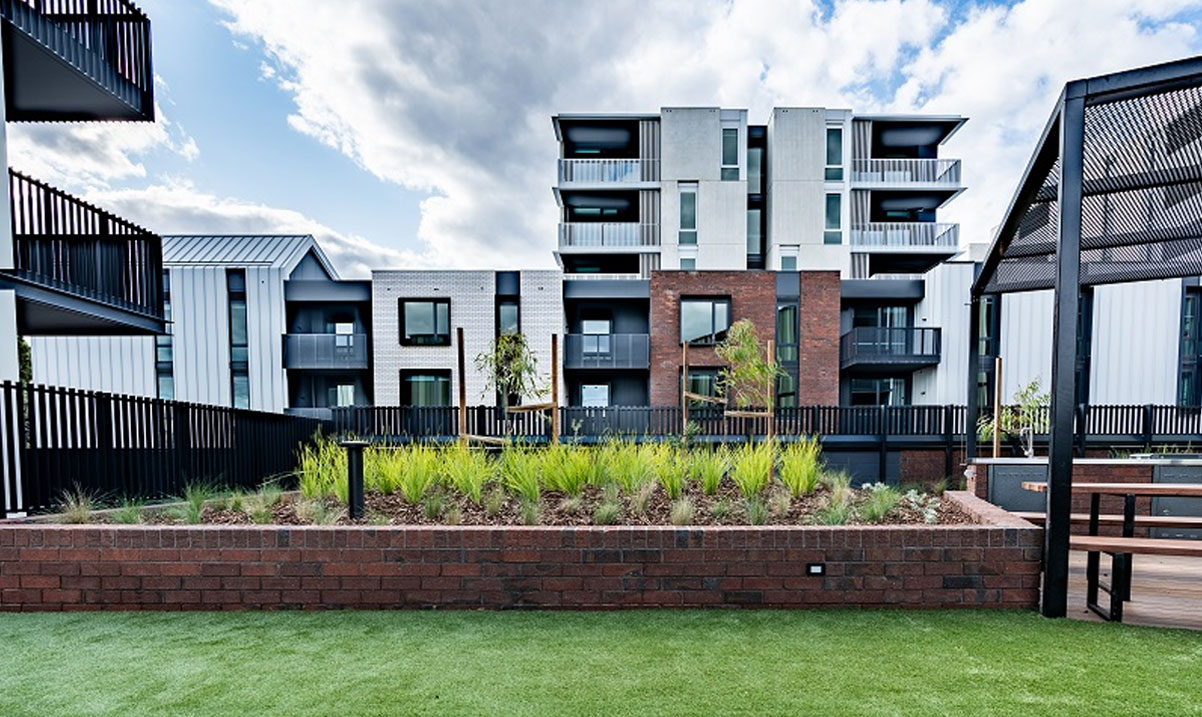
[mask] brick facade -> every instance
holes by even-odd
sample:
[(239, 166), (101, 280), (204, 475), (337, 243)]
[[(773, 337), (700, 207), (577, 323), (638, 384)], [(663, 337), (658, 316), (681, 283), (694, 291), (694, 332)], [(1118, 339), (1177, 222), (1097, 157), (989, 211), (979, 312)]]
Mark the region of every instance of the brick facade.
[(839, 405), (840, 328), (841, 282), (839, 271), (803, 271), (800, 280), (800, 313), (798, 405)]
[[(731, 301), (731, 322), (749, 318), (762, 341), (776, 338), (776, 274), (768, 271), (654, 271), (650, 280), (650, 404), (660, 406), (679, 405), (681, 358), (679, 301), (682, 296), (729, 297)], [(839, 405), (839, 325), (841, 285), (838, 271), (801, 272), (799, 355), (800, 371), (798, 398), (800, 405)], [(689, 366), (700, 368), (717, 368), (723, 366), (711, 346), (690, 346)]]
[[(655, 606), (724, 607), (1035, 607), (1040, 576), (1042, 531), (966, 493), (951, 494), (979, 518), (979, 524), (947, 526), (789, 527), (547, 527), (141, 526), (13, 524), (0, 526), (0, 610), (373, 608), (613, 608)], [(807, 575), (808, 563), (825, 566), (825, 576)]]

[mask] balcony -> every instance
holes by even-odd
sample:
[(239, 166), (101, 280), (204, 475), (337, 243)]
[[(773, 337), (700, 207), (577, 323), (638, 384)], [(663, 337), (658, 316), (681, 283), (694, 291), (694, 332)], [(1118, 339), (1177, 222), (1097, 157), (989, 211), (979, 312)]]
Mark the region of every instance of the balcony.
[(646, 247), (658, 247), (660, 243), (659, 224), (630, 222), (618, 223), (578, 223), (560, 223), (559, 228), (559, 246), (561, 250), (578, 248), (593, 251), (600, 249), (624, 249)]
[(284, 368), (289, 369), (318, 370), (364, 370), (369, 368), (369, 355), (367, 334), (334, 334), (288, 334), (284, 336)]
[(650, 364), (649, 353), (649, 334), (566, 334), (564, 342), (564, 369), (648, 369)]
[(9, 121), (154, 120), (154, 106), (149, 19), (128, 0), (0, 0), (0, 17), (3, 21), (3, 32), (7, 117)]
[(959, 248), (959, 225), (954, 223), (898, 222), (872, 222), (851, 227), (849, 234), (849, 244), (853, 247), (861, 249), (906, 250), (918, 249), (945, 250), (940, 253), (954, 254)]
[(329, 407), (288, 407), (284, 409), (284, 413), (288, 415), (328, 421), (333, 419), (333, 408)]
[(941, 357), (941, 328), (893, 328), (857, 327), (843, 335), (840, 342), (840, 360), (841, 368), (850, 372), (887, 370), (910, 371), (937, 365)]
[(648, 159), (560, 159), (558, 167), (558, 181), (560, 186), (582, 187), (631, 186), (640, 185), (657, 186), (659, 181), (659, 161)]
[(110, 335), (161, 333), (164, 327), (161, 289), (162, 269), (161, 237), (140, 227), (20, 173), (9, 170), (9, 182), (13, 237), (11, 262), (5, 262), (7, 252), (0, 251), (0, 269), (0, 287), (15, 289), (18, 300), (18, 319), (23, 333), (70, 335), (87, 334)]
[(880, 188), (902, 188), (906, 189), (923, 188), (958, 189), (961, 187), (961, 161), (957, 159), (854, 159), (851, 168), (851, 183)]

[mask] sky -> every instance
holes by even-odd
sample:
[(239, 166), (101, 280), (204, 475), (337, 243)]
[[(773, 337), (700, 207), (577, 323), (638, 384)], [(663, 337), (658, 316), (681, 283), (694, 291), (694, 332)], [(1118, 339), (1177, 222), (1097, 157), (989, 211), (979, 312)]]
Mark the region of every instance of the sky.
[(553, 192), (557, 147), (549, 117), (558, 112), (654, 112), (664, 106), (718, 106), (750, 109), (750, 122), (764, 123), (772, 106), (848, 107), (862, 113), (903, 112), (964, 115), (969, 122), (941, 150), (941, 156), (962, 158), (966, 191), (942, 211), (941, 221), (960, 221), (962, 241), (989, 241), (1065, 80), (1202, 54), (1202, 0), (1027, 0), (1020, 2), (905, 0), (478, 0), (137, 0), (152, 22), (157, 118), (154, 123), (8, 124), (9, 164), (161, 233), (313, 233), (345, 277), (364, 277), (377, 268), (540, 268), (553, 266), (557, 215)]

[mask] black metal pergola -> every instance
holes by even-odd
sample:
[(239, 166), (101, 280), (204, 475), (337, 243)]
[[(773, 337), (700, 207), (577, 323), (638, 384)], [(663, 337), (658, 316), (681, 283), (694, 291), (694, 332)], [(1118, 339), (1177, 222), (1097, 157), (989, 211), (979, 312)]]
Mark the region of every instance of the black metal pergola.
[[(979, 341), (981, 297), (1023, 291), (1054, 289), (1050, 432), (1044, 578), (1041, 612), (1048, 617), (1066, 615), (1078, 334), (1078, 304), (1082, 288), (1106, 284), (1202, 275), (1202, 56), (1068, 83), (1064, 87), (971, 291), (968, 424), (979, 414), (977, 382), (982, 363)], [(967, 429), (967, 458), (976, 457), (976, 434)]]

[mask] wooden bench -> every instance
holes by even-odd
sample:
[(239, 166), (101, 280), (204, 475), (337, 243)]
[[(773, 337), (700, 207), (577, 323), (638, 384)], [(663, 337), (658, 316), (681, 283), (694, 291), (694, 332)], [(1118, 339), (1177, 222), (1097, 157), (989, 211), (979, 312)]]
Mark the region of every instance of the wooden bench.
[[(1101, 583), (1098, 575), (1099, 567), (1096, 559), (1087, 565), (1087, 606), (1108, 620), (1121, 621), (1124, 601), (1130, 600), (1131, 556), (1135, 554), (1157, 555), (1202, 558), (1202, 541), (1179, 539), (1161, 539), (1088, 535), (1072, 535), (1069, 540), (1070, 550), (1085, 551), (1091, 555), (1106, 553), (1112, 557), (1111, 583), (1107, 585)], [(1109, 610), (1103, 610), (1098, 602), (1098, 590), (1106, 592), (1110, 599)]]
[[(1137, 496), (1202, 497), (1202, 484), (1166, 483), (1073, 483), (1070, 488), (1074, 494), (1085, 494), (1090, 496), (1090, 514), (1070, 516), (1070, 522), (1076, 522), (1079, 517), (1089, 528), (1089, 535), (1069, 536), (1069, 548), (1087, 552), (1087, 607), (1107, 620), (1122, 621), (1123, 602), (1131, 600), (1131, 579), (1133, 555), (1138, 553), (1198, 557), (1202, 557), (1202, 541), (1138, 538), (1132, 537), (1136, 525), (1148, 527), (1197, 527), (1198, 517), (1135, 516)], [(1100, 512), (1101, 495), (1114, 495), (1123, 497), (1124, 510), (1121, 516), (1103, 516)], [(1100, 584), (1100, 557), (1102, 553), (1110, 554), (1112, 563), (1110, 585)], [(1098, 536), (1098, 528), (1113, 521), (1122, 528), (1122, 537)], [(1048, 483), (1039, 481), (1025, 481), (1020, 484), (1023, 489), (1035, 492), (1048, 492)], [(1097, 601), (1099, 590), (1107, 592), (1110, 598), (1109, 610), (1102, 608)]]
[[(1136, 515), (1133, 520), (1136, 527), (1157, 528), (1187, 528), (1202, 529), (1202, 517), (1182, 516), (1142, 516)], [(1122, 527), (1124, 523), (1124, 516), (1116, 514), (1104, 514), (1098, 516), (1098, 524), (1102, 526)], [(1033, 523), (1043, 523), (1046, 518), (1045, 512), (1016, 511), (1012, 514)], [(1087, 525), (1091, 522), (1089, 514), (1081, 513), (1075, 513), (1071, 515), (1071, 524), (1080, 525)]]

